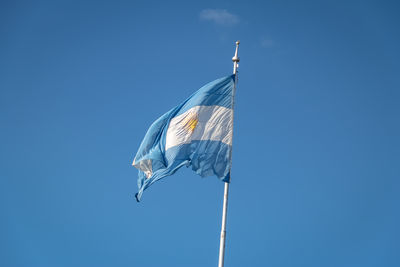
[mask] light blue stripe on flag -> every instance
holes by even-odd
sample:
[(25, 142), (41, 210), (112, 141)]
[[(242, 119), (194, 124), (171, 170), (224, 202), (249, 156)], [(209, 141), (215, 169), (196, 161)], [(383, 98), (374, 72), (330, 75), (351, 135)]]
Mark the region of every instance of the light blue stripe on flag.
[(139, 171), (138, 186), (139, 190), (136, 196), (137, 201), (140, 201), (143, 191), (159, 179), (173, 174), (182, 166), (191, 166), (194, 171), (203, 177), (215, 175), (222, 180), (229, 182), (231, 163), (231, 157), (233, 125), (234, 74), (211, 82), (201, 88), (185, 101), (162, 116), (151, 125), (146, 134), (135, 157), (133, 164)]

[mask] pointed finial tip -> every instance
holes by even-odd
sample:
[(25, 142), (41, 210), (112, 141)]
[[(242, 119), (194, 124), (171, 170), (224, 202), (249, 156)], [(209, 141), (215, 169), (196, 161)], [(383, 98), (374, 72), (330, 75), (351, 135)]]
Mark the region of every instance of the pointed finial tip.
[(239, 45), (240, 44), (240, 40), (237, 40), (236, 43), (236, 45)]

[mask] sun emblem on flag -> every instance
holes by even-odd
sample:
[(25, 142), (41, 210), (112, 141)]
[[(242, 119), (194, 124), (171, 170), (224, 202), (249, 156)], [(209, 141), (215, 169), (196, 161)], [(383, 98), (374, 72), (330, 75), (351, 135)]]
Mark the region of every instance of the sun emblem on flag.
[(189, 113), (182, 121), (183, 128), (187, 133), (192, 134), (198, 124), (198, 114), (192, 111), (193, 112), (189, 112)]

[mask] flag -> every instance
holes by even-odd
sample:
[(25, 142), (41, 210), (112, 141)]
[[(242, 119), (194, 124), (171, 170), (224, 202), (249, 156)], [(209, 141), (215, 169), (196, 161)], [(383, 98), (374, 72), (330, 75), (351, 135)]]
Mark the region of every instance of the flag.
[(230, 178), (233, 124), (233, 110), (235, 82), (235, 74), (210, 82), (201, 88), (181, 104), (172, 109), (159, 118), (151, 125), (146, 134), (133, 161), (133, 166), (139, 169), (137, 201), (140, 201), (143, 191), (155, 182), (162, 178), (173, 174), (183, 166), (191, 167), (194, 171), (202, 177), (214, 175), (223, 181), (228, 182)]

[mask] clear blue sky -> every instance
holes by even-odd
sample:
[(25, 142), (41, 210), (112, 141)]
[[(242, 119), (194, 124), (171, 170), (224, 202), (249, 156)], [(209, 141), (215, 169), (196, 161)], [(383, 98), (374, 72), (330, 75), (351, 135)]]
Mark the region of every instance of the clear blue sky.
[(400, 104), (400, 8), (396, 1), (226, 1), (2, 1), (0, 5), (0, 138), (0, 265), (5, 267), (24, 266), (93, 266), (200, 267), (217, 265), (222, 204), (223, 183), (214, 177), (202, 179), (186, 168), (152, 186), (145, 194), (141, 203), (135, 201), (137, 172), (131, 162), (148, 127), (154, 120), (207, 82), (231, 73), (235, 40), (241, 39), (239, 81), (236, 101), (232, 180), (228, 217), (226, 267), (260, 266), (299, 267), (341, 266), (400, 267)]

